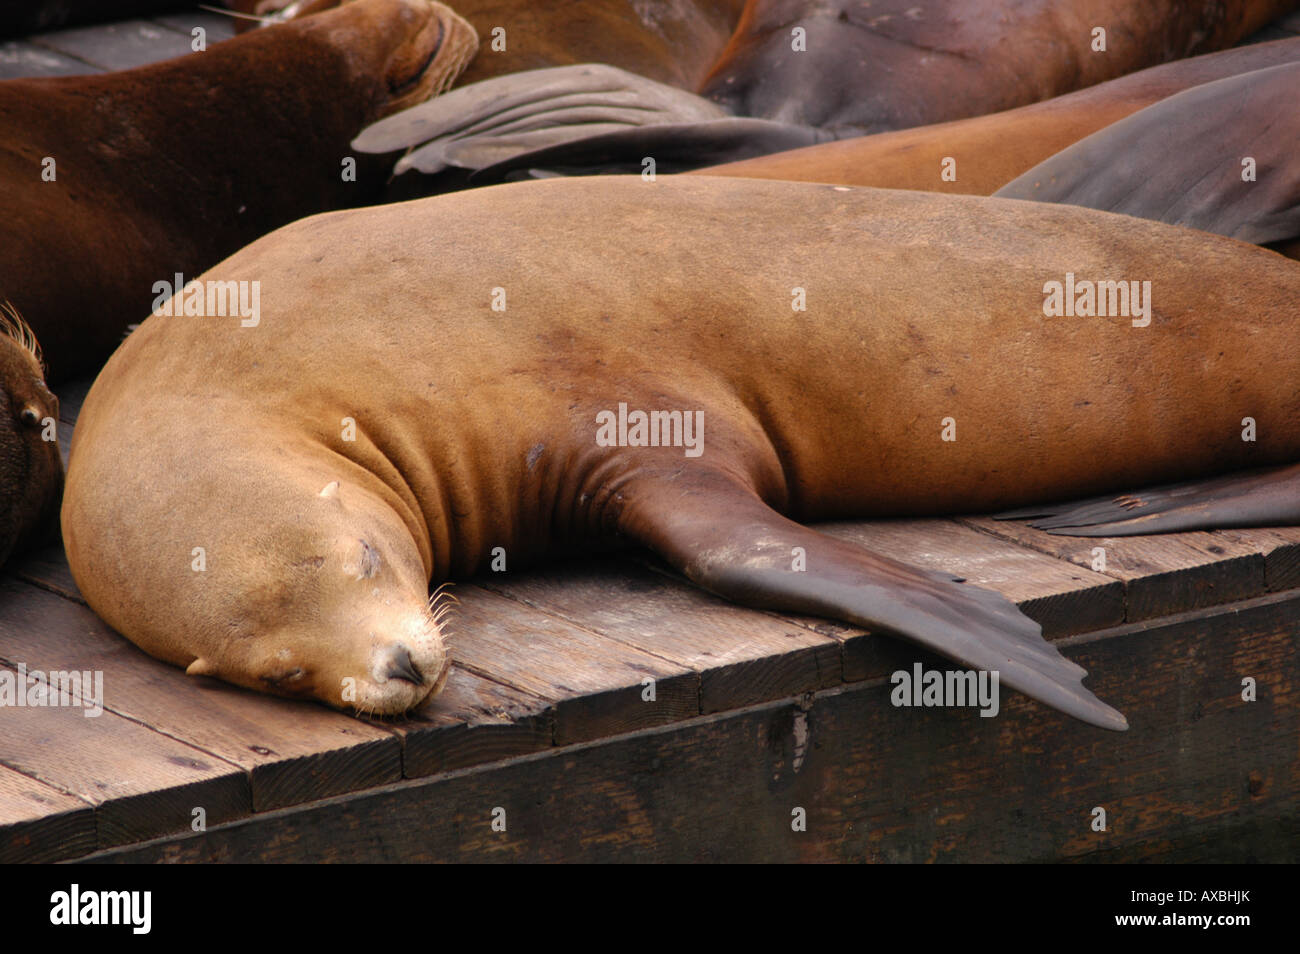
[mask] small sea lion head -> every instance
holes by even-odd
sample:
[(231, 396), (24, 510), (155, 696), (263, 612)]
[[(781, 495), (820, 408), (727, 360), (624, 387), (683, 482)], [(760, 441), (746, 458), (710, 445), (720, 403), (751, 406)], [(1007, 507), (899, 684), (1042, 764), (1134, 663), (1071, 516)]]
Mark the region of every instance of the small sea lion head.
[(59, 409), (58, 400), (46, 385), (39, 347), (31, 330), (12, 306), (0, 301), (0, 565), (12, 554), (34, 543), (51, 527), (63, 486), (63, 470), (56, 437), (56, 425)]
[(392, 510), (360, 488), (331, 481), (309, 499), (279, 507), (278, 517), (262, 506), (233, 547), (220, 546), (205, 569), (209, 578), (199, 585), (237, 594), (237, 599), (221, 603), (238, 608), (238, 618), (225, 620), (224, 632), (210, 633), (187, 671), (193, 675), (209, 675), (278, 695), (315, 698), (332, 706), (367, 715), (401, 715), (421, 705), (443, 688), (450, 666), (442, 629), (450, 598), (441, 592), (431, 599), (427, 594), (427, 575), (409, 531)]
[[(349, 54), (360, 64), (383, 64), (381, 85), (376, 94), (380, 101), (374, 119), (420, 103), (446, 90), (464, 70), (478, 51), (479, 39), (474, 28), (450, 8), (432, 0), (368, 0), (367, 3), (346, 4), (343, 13), (355, 22), (355, 36), (349, 46)], [(365, 77), (377, 76), (372, 66), (367, 65), (360, 73)]]

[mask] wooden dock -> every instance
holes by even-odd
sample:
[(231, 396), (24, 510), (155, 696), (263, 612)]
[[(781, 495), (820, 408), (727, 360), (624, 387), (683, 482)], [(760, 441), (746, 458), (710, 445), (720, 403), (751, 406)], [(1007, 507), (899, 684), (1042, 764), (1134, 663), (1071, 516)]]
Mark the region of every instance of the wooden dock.
[[(838, 523), (827, 529), (900, 560), (953, 571), (1013, 598), (1069, 656), (1091, 670), (1090, 688), (1127, 714), (1133, 728), (1123, 735), (1089, 727), (1010, 692), (993, 720), (970, 709), (904, 709), (889, 704), (892, 671), (948, 667), (945, 661), (903, 643), (830, 621), (741, 609), (698, 591), (647, 556), (574, 561), (462, 584), (450, 640), (456, 664), (445, 692), (412, 720), (375, 722), (191, 677), (144, 654), (108, 628), (84, 605), (58, 545), (31, 556), (0, 579), (0, 665), (10, 671), (102, 671), (104, 714), (90, 719), (81, 708), (0, 707), (0, 860), (227, 860), (706, 859), (967, 860), (1209, 858), (1296, 860), (1300, 792), (1300, 529), (1225, 531), (1110, 541), (1060, 537), (982, 518)], [(63, 393), (63, 440), (70, 436), (84, 386)], [(1094, 546), (1107, 550), (1106, 570), (1092, 570)], [(1107, 831), (1090, 827), (1097, 807), (1107, 810)], [(1256, 681), (1256, 702), (1241, 698), (1245, 678)], [(806, 812), (807, 831), (791, 828), (796, 809)]]
[[(996, 718), (984, 719), (973, 709), (907, 709), (890, 705), (891, 672), (950, 665), (907, 644), (830, 621), (740, 609), (692, 588), (649, 557), (629, 554), (484, 577), (457, 588), (461, 609), (451, 626), (454, 667), (445, 692), (411, 720), (373, 722), (192, 677), (149, 657), (109, 629), (85, 606), (57, 545), (17, 562), (0, 580), (0, 671), (102, 671), (104, 712), (90, 719), (82, 708), (0, 707), (0, 861), (868, 860), (875, 861), (1168, 860), (1300, 861), (1300, 529), (1225, 531), (1122, 540), (1060, 537), (973, 516), (961, 519), (849, 522), (826, 529), (898, 559), (954, 572), (1013, 598), (1067, 655), (1090, 670), (1089, 688), (1130, 718), (1127, 734), (1095, 730), (1009, 691)], [(55, 34), (0, 46), (0, 76), (69, 73), (121, 67), (189, 51), (189, 23), (205, 24), (214, 43), (226, 21), (202, 13)], [(65, 449), (86, 386), (61, 392)], [(1093, 570), (1097, 546), (1106, 548), (1105, 569)]]

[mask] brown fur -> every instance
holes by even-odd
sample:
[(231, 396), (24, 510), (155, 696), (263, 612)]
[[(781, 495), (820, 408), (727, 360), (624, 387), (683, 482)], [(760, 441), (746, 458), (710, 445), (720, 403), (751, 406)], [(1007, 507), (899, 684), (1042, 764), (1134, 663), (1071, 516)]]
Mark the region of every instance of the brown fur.
[[(1076, 207), (730, 178), (608, 178), (523, 183), (303, 220), (251, 245), (209, 273), (220, 280), (260, 280), (275, 290), (256, 329), (229, 319), (174, 320), (151, 316), (112, 358), (87, 397), (76, 434), (62, 520), (70, 566), (90, 605), (124, 635), (159, 657), (262, 690), (286, 664), (305, 671), (304, 693), (339, 706), (344, 678), (365, 681), (365, 706), (392, 712), (420, 703), (430, 690), (373, 681), (372, 656), (407, 635), (424, 610), (427, 583), (474, 574), (501, 545), (514, 567), (562, 547), (602, 545), (628, 538), (652, 544), (690, 574), (744, 544), (717, 529), (736, 517), (723, 484), (798, 520), (982, 510), (1300, 459), (1300, 267), (1268, 251), (1211, 235)], [(1155, 312), (1146, 329), (1117, 318), (1045, 318), (1042, 286), (1066, 274), (1153, 281)], [(594, 415), (618, 407), (704, 411), (704, 450), (596, 446)], [(698, 499), (710, 517), (690, 524), (713, 552), (681, 552), (666, 535), (678, 512)], [(421, 671), (445, 665), (441, 639), (428, 638)], [(382, 561), (374, 577), (359, 581), (359, 553), (374, 551)], [(1240, 441), (1242, 416), (1258, 420), (1258, 443)], [(791, 286), (806, 288), (807, 312), (791, 311)], [(958, 440), (939, 440), (944, 417), (956, 417)], [(507, 290), (507, 312), (490, 310), (495, 286)], [(206, 572), (191, 569), (197, 546), (207, 548)], [(356, 440), (343, 439), (344, 418), (355, 420)]]
[[(382, 187), (385, 162), (358, 157), (358, 182), (342, 182), (341, 165), (353, 136), (370, 121), (421, 100), (461, 66), (473, 40), (446, 9), (420, 0), (359, 0), (336, 11), (238, 37), (199, 54), (119, 73), (48, 79), (18, 79), (0, 83), (0, 206), (6, 213), (0, 239), (0, 290), (27, 319), (43, 346), (53, 381), (95, 371), (120, 340), (128, 325), (141, 320), (152, 309), (154, 284), (180, 272), (188, 279), (248, 242), (300, 216), (362, 202)], [(56, 161), (57, 181), (41, 181), (45, 156)], [(423, 68), (442, 34), (446, 38), (431, 65)]]
[(57, 436), (58, 400), (45, 386), (39, 346), (30, 329), (9, 303), (0, 301), (0, 380), (6, 384), (0, 391), (0, 565), (13, 553), (34, 543), (56, 514), (63, 480), (63, 469), (57, 443), (46, 436)]

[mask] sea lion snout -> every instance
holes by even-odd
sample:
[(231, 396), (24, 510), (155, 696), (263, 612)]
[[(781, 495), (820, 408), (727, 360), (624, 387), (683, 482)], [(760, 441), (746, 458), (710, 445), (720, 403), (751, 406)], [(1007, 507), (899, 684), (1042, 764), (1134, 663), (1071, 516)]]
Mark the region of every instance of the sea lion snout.
[(388, 679), (401, 679), (418, 686), (424, 686), (424, 677), (415, 667), (412, 662), (409, 651), (405, 646), (398, 644), (388, 651), (389, 662), (383, 675)]
[(388, 41), (398, 40), (388, 57), (384, 73), (388, 101), (376, 115), (381, 117), (439, 94), (448, 88), (462, 72), (477, 52), (479, 40), (473, 27), (448, 7), (433, 0), (391, 0), (399, 9), (384, 11), (393, 14), (387, 19), (393, 34)]
[(356, 680), (354, 692), (347, 692), (346, 679), (339, 700), (325, 700), (364, 713), (399, 715), (416, 708), (441, 690), (450, 667), (450, 662), (440, 628), (425, 610), (395, 627), (397, 638), (385, 638), (378, 632), (371, 635), (367, 672), (368, 678)]

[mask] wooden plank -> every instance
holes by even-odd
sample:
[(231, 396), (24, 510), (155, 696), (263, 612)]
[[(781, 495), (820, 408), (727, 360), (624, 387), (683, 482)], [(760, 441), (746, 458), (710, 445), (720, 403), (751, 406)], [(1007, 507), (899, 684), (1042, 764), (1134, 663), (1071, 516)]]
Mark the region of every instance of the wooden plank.
[(0, 80), (27, 77), (42, 77), (86, 74), (98, 71), (95, 67), (50, 49), (46, 49), (28, 42), (15, 40), (0, 42)]
[(515, 688), (499, 684), (454, 665), (443, 691), (409, 720), (393, 723), (390, 728), (404, 738), (403, 773), (405, 778), (415, 778), (531, 753), (549, 748), (554, 740), (554, 711), (547, 701)]
[(841, 648), (838, 640), (771, 615), (739, 608), (686, 583), (665, 576), (626, 558), (558, 562), (522, 575), (482, 577), (475, 582), (531, 606), (535, 606), (607, 638), (638, 649), (700, 674), (700, 711), (707, 713), (802, 693), (842, 682)]
[(1275, 21), (1263, 27), (1242, 41), (1241, 45), (1247, 45), (1284, 39), (1289, 39), (1295, 36), (1294, 32), (1283, 27), (1279, 22)]
[(104, 70), (123, 70), (191, 53), (190, 38), (145, 20), (126, 20), (118, 23), (53, 31), (32, 38), (28, 41), (40, 47), (86, 63)]
[(61, 542), (51, 542), (44, 546), (21, 555), (5, 568), (5, 572), (65, 598), (84, 605), (85, 601), (70, 571)]
[[(699, 713), (699, 678), (690, 668), (605, 637), (482, 588), (468, 584), (454, 590), (460, 604), (448, 627), (450, 649), (458, 665), (479, 675), (553, 703), (555, 743), (560, 745), (670, 723)], [(653, 700), (647, 699), (646, 679), (653, 680)]]
[(966, 525), (1086, 568), (1092, 566), (1094, 547), (1105, 549), (1106, 567), (1101, 572), (1125, 583), (1126, 620), (1137, 621), (1250, 598), (1265, 592), (1264, 557), (1253, 548), (1216, 532), (1154, 535), (1139, 537), (1090, 538), (1053, 535), (1018, 521), (998, 521), (989, 517), (959, 518)]
[[(252, 809), (263, 810), (397, 780), (401, 777), (400, 740), (393, 733), (321, 706), (255, 693), (212, 680), (191, 679), (181, 669), (153, 659), (112, 631), (87, 608), (30, 585), (12, 580), (0, 580), (0, 657), (14, 664), (22, 660), (30, 669), (103, 671), (106, 709), (146, 726), (241, 768), (250, 775)], [(7, 725), (8, 714), (0, 709), (0, 725)]]
[[(6, 706), (0, 709), (0, 764), (96, 805), (97, 845), (103, 848), (190, 829), (194, 810), (202, 807), (209, 825), (249, 814), (252, 807), (247, 774), (236, 766), (109, 711), (88, 718), (84, 708), (77, 706)], [(3, 641), (6, 667), (17, 676), (7, 638)], [(20, 681), (29, 689), (37, 683), (30, 675)]]
[(1223, 536), (1234, 540), (1259, 552), (1265, 560), (1265, 584), (1268, 591), (1277, 592), (1300, 587), (1300, 527), (1218, 531)]
[(56, 393), (59, 398), (59, 413), (57, 429), (60, 454), (66, 474), (69, 463), (71, 446), (77, 418), (86, 395), (92, 383), (92, 379), (86, 379), (61, 385)]
[(23, 862), (53, 862), (88, 854), (97, 848), (93, 806), (87, 802), (20, 773), (0, 766), (0, 864)]
[[(1298, 591), (1060, 641), (1067, 654), (1093, 669), (1101, 696), (1126, 706), (1133, 728), (1124, 734), (1095, 729), (1012, 695), (993, 720), (966, 709), (895, 709), (883, 679), (826, 690), (798, 702), (776, 702), (568, 748), (266, 815), (97, 857), (113, 861), (769, 861), (1015, 861), (1070, 858), (1143, 846), (1155, 861), (1161, 842), (1202, 846), (1206, 859), (1239, 847), (1225, 844), (1247, 825), (1274, 832), (1300, 809), (1300, 679)], [(1260, 861), (1295, 861), (1297, 845), (1261, 838), (1251, 849)], [(1259, 702), (1241, 701), (1239, 678), (1247, 673), (1259, 679)], [(1107, 810), (1107, 831), (1092, 831), (1093, 808)], [(806, 831), (791, 830), (794, 809), (806, 810)], [(505, 809), (506, 831), (491, 828), (495, 808)]]

